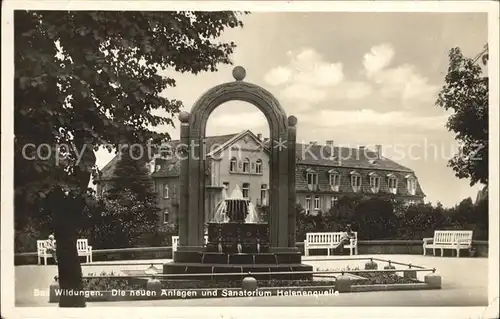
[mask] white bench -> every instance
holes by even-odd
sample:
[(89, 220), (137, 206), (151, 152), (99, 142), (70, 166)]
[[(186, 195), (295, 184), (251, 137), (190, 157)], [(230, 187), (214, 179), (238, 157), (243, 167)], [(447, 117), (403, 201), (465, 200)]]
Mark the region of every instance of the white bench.
[[(172, 236), (172, 253), (176, 251), (177, 249), (179, 240), (179, 236)], [(208, 237), (206, 234), (204, 237), (204, 242), (206, 246), (208, 242)]]
[(86, 258), (86, 262), (88, 263), (92, 263), (92, 246), (88, 245), (88, 240), (86, 239), (78, 239), (77, 242), (77, 248), (78, 256), (85, 256)]
[(441, 256), (443, 256), (444, 250), (447, 249), (456, 250), (456, 257), (460, 257), (460, 249), (472, 249), (472, 241), (473, 231), (467, 230), (435, 230), (433, 238), (423, 238), (423, 255), (426, 255), (426, 249), (433, 249), (433, 255), (435, 255), (436, 248), (441, 250)]
[[(78, 256), (86, 256), (86, 263), (92, 262), (92, 246), (88, 245), (88, 239), (78, 239), (76, 244)], [(37, 248), (38, 260), (38, 264), (41, 264), (41, 259), (44, 258), (44, 265), (47, 265), (47, 258), (54, 258), (53, 254), (47, 252), (46, 244), (47, 240), (37, 240)], [(56, 244), (56, 241), (53, 242)], [(56, 248), (57, 250), (57, 245)]]
[[(330, 256), (330, 250), (338, 246), (342, 237), (343, 232), (329, 232), (331, 233), (323, 232), (318, 233), (306, 233), (306, 239), (304, 242), (304, 250), (305, 256), (309, 256), (309, 249), (327, 249), (328, 256)], [(348, 248), (350, 251), (350, 255), (358, 255), (357, 240), (357, 232), (353, 232), (354, 234), (354, 238), (351, 238), (349, 243), (345, 244), (343, 248)]]

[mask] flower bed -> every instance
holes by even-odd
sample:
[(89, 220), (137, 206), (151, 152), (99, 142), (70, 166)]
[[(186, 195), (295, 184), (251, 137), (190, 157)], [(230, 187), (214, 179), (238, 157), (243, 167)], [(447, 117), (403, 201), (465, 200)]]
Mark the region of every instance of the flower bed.
[[(106, 278), (107, 274), (104, 272), (94, 278), (84, 280), (84, 290), (107, 291), (115, 289), (130, 290), (144, 289), (148, 278), (135, 278), (131, 277), (123, 278)], [(160, 278), (162, 289), (205, 289), (228, 288), (241, 288), (241, 280), (186, 280), (164, 279)], [(352, 285), (402, 284), (407, 284), (419, 282), (411, 278), (405, 278), (393, 273), (371, 272), (357, 272), (355, 275), (362, 278), (353, 279)], [(258, 280), (258, 288), (277, 287), (322, 287), (335, 285), (335, 280), (329, 279), (322, 280), (319, 276), (313, 280)], [(349, 269), (343, 269), (348, 275)], [(336, 276), (339, 274), (330, 274), (329, 276)], [(331, 271), (332, 269), (327, 270), (325, 269), (321, 271)], [(110, 273), (110, 277), (116, 274)], [(94, 274), (89, 274), (89, 276), (94, 276)], [(350, 270), (359, 270), (355, 268)]]

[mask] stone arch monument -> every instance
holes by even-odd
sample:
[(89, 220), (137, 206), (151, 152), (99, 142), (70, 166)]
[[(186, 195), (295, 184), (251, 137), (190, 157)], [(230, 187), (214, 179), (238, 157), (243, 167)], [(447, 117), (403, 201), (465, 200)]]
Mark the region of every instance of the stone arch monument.
[(200, 97), (193, 107), (191, 113), (183, 112), (179, 115), (181, 126), (180, 140), (183, 155), (181, 160), (180, 175), (179, 230), (179, 245), (177, 249), (178, 253), (203, 250), (204, 240), (205, 160), (205, 150), (202, 146), (205, 137), (207, 121), (213, 110), (223, 103), (234, 100), (244, 101), (253, 104), (262, 111), (268, 122), (270, 129), (270, 140), (269, 223), (269, 238), (270, 250), (274, 252), (286, 252), (296, 251), (295, 242), (295, 207), (296, 197), (295, 193), (296, 137), (296, 129), (297, 119), (293, 116), (288, 117), (278, 101), (272, 94), (263, 88), (254, 84), (243, 81), (246, 74), (244, 67), (238, 66), (233, 69), (233, 76), (235, 81), (226, 83), (213, 87)]

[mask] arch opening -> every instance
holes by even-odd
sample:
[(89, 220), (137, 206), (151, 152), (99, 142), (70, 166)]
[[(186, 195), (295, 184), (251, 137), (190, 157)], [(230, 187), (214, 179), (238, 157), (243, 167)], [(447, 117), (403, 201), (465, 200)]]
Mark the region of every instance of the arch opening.
[(270, 245), (274, 250), (291, 249), (295, 250), (295, 166), (296, 118), (292, 116), (289, 119), (280, 104), (270, 92), (256, 85), (242, 81), (241, 77), (235, 76), (236, 81), (222, 84), (212, 88), (202, 95), (192, 108), (191, 114), (183, 113), (179, 116), (181, 123), (181, 143), (189, 146), (189, 156), (181, 162), (181, 197), (179, 213), (179, 249), (196, 250), (203, 246), (204, 237), (205, 209), (205, 198), (207, 187), (207, 182), (205, 178), (206, 166), (206, 149), (200, 146), (205, 142), (208, 119), (215, 109), (224, 103), (231, 101), (242, 101), (252, 104), (262, 112), (267, 120), (269, 128), (269, 182), (267, 183), (269, 191), (269, 231)]

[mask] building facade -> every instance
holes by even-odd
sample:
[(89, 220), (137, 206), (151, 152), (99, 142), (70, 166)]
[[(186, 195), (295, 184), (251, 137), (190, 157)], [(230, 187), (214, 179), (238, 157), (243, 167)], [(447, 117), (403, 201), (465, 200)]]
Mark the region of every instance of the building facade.
[[(297, 160), (296, 173), (296, 182), (297, 202), (301, 204), (308, 214), (315, 214), (320, 211), (327, 211), (336, 204), (340, 196), (349, 195), (382, 196), (391, 194), (409, 204), (422, 202), (425, 197), (414, 171), (382, 156), (382, 148), (378, 145), (374, 151), (363, 147), (356, 148), (336, 147), (331, 140), (324, 145), (313, 142), (306, 144), (297, 144), (296, 151)], [(205, 192), (205, 222), (210, 221), (215, 213), (216, 207), (224, 195), (230, 196), (236, 187), (258, 208), (267, 206), (269, 198), (269, 156), (268, 147), (269, 141), (247, 130), (237, 134), (206, 137), (204, 146), (206, 157), (206, 172), (207, 186)], [(178, 215), (179, 199), (179, 176), (180, 162), (176, 152), (180, 141), (170, 141), (162, 144), (158, 153), (148, 160), (148, 164), (158, 197), (158, 203), (161, 210), (159, 218), (160, 223), (175, 223)], [(103, 168), (101, 177), (97, 184), (97, 193), (102, 195), (106, 188), (106, 182), (113, 178), (117, 156)]]

